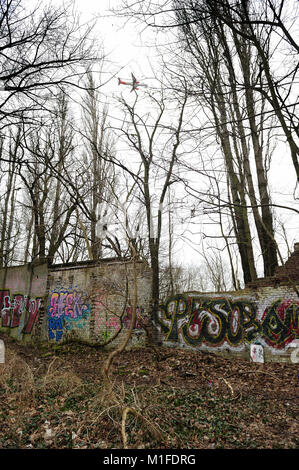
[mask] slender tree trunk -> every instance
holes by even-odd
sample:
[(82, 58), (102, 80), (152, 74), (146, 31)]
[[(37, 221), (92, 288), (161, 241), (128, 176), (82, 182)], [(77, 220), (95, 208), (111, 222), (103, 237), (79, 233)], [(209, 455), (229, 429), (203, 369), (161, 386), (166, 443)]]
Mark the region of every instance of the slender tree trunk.
[[(277, 253), (276, 246), (273, 240), (274, 236), (273, 219), (270, 207), (270, 198), (268, 192), (268, 183), (263, 160), (263, 150), (260, 143), (259, 136), (262, 130), (258, 130), (256, 122), (255, 102), (252, 85), (250, 81), (250, 53), (248, 44), (241, 45), (239, 40), (236, 38), (236, 45), (240, 60), (243, 72), (247, 110), (251, 133), (251, 137), (253, 145), (259, 193), (260, 198), (261, 210), (263, 224), (267, 227), (267, 232), (259, 221), (257, 227), (261, 246), (264, 265), (264, 276), (273, 275), (275, 269), (278, 265)], [(248, 165), (246, 167), (248, 171)]]
[(228, 120), (226, 113), (225, 105), (222, 97), (224, 96), (222, 89), (220, 88), (218, 95), (220, 97), (217, 101), (219, 109), (219, 118), (214, 104), (213, 110), (217, 133), (219, 135), (224, 156), (230, 184), (232, 198), (236, 232), (236, 237), (240, 255), (244, 278), (244, 282), (247, 283), (257, 278), (255, 266), (250, 228), (246, 206), (246, 198), (244, 190), (235, 171), (233, 163), (234, 159), (229, 139), (229, 133), (226, 124)]
[(159, 247), (158, 242), (151, 238), (150, 243), (150, 254), (151, 258), (152, 278), (152, 288), (151, 297), (154, 305), (158, 305), (159, 301), (160, 293), (159, 285), (160, 287), (160, 277), (159, 254)]
[(0, 249), (0, 266), (3, 267), (6, 265), (6, 252), (5, 247), (7, 243), (8, 235), (7, 225), (9, 216), (9, 205), (13, 192), (13, 186), (14, 178), (13, 169), (10, 164), (8, 176), (7, 188), (4, 201), (4, 206), (2, 216), (1, 232)]
[(168, 256), (169, 271), (170, 289), (170, 296), (174, 295), (174, 290), (173, 269), (172, 257), (173, 241), (173, 229), (171, 217), (170, 204), (170, 191), (168, 194), (168, 235), (169, 239)]

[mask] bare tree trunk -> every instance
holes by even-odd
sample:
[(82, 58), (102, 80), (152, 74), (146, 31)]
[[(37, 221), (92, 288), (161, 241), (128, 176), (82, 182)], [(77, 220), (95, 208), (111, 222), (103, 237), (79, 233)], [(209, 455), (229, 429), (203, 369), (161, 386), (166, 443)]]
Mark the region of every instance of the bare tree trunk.
[[(11, 131), (8, 144), (9, 148), (9, 159), (7, 175), (7, 180), (6, 191), (4, 201), (4, 205), (2, 214), (2, 218), (0, 240), (0, 267), (7, 266), (7, 257), (9, 250), (10, 238), (12, 235), (12, 224), (8, 222), (15, 215), (10, 211), (14, 211), (14, 193), (15, 185), (16, 177), (15, 179), (16, 161), (17, 157), (18, 147), (20, 136), (20, 129), (17, 129), (15, 137)], [(3, 152), (4, 140), (1, 143), (1, 152)]]
[[(137, 97), (132, 107), (127, 102), (123, 101), (125, 108), (129, 113), (131, 120), (132, 128), (126, 131), (122, 129), (128, 141), (140, 158), (143, 170), (143, 178), (138, 182), (142, 189), (143, 202), (146, 214), (148, 237), (148, 241), (152, 272), (152, 297), (153, 309), (156, 310), (159, 304), (160, 272), (159, 253), (160, 249), (162, 225), (162, 210), (165, 199), (170, 186), (174, 167), (177, 157), (177, 151), (181, 141), (181, 133), (183, 122), (183, 118), (188, 96), (186, 92), (179, 108), (179, 113), (177, 123), (173, 130), (171, 146), (171, 150), (165, 159), (164, 177), (159, 199), (159, 206), (157, 212), (157, 227), (153, 226), (153, 205), (150, 187), (151, 183), (150, 177), (152, 169), (155, 168), (155, 159), (161, 150), (159, 147), (157, 133), (161, 125), (161, 120), (165, 110), (165, 100), (162, 94), (160, 102), (156, 97), (150, 96), (152, 103), (158, 107), (158, 111), (157, 116), (152, 126), (148, 126), (147, 123), (140, 119), (136, 112)], [(140, 129), (140, 125), (147, 138), (145, 139)], [(132, 139), (132, 129), (134, 132), (134, 136)]]
[(99, 259), (102, 255), (102, 249), (101, 240), (97, 235), (97, 231), (96, 227), (99, 222), (99, 215), (97, 208), (105, 203), (108, 204), (111, 197), (111, 191), (110, 187), (114, 181), (114, 169), (110, 160), (113, 154), (113, 137), (108, 133), (107, 126), (108, 109), (106, 106), (100, 111), (100, 99), (95, 87), (94, 79), (91, 73), (87, 71), (87, 81), (88, 89), (82, 104), (83, 112), (84, 132), (87, 143), (86, 158), (90, 167), (87, 172), (90, 180), (85, 182), (90, 188), (90, 195), (89, 222), (90, 230), (88, 230), (92, 255), (92, 259)]
[(169, 190), (168, 197), (168, 235), (169, 239), (168, 258), (169, 271), (170, 289), (170, 296), (174, 295), (174, 290), (173, 269), (172, 257), (173, 241), (173, 228), (171, 216), (170, 203), (170, 192)]
[(26, 231), (27, 235), (26, 236), (26, 244), (24, 254), (24, 264), (26, 264), (29, 262), (30, 250), (30, 245), (32, 241), (32, 233), (33, 231), (34, 215), (32, 210), (32, 214), (30, 219), (28, 223), (27, 222)]
[[(259, 236), (264, 264), (264, 272), (265, 276), (272, 276), (278, 264), (276, 246), (273, 241), (274, 235), (273, 220), (270, 205), (270, 200), (268, 192), (268, 183), (264, 166), (263, 155), (263, 150), (259, 140), (262, 130), (257, 128), (255, 105), (255, 101), (253, 93), (253, 86), (250, 80), (251, 75), (250, 64), (250, 54), (249, 45), (245, 43), (241, 44), (235, 35), (235, 42), (243, 72), (248, 119), (250, 124), (251, 136), (255, 160), (258, 186), (260, 198), (262, 217), (263, 224), (267, 227), (267, 232), (263, 227), (258, 219), (256, 219), (258, 232)], [(246, 166), (248, 172), (248, 163)], [(250, 192), (252, 196), (252, 187)], [(248, 173), (249, 179), (251, 178)]]
[[(215, 105), (213, 105), (213, 110), (216, 126), (216, 130), (220, 138), (223, 152), (228, 173), (228, 177), (230, 182), (230, 187), (232, 196), (234, 220), (235, 220), (236, 238), (239, 249), (245, 284), (257, 278), (255, 266), (251, 235), (246, 206), (246, 198), (244, 188), (239, 180), (238, 176), (235, 171), (233, 164), (234, 159), (229, 139), (229, 134), (226, 123), (229, 121), (226, 114), (225, 104), (220, 97), (218, 103), (220, 117), (217, 116)], [(224, 96), (224, 95), (220, 87), (219, 97)]]

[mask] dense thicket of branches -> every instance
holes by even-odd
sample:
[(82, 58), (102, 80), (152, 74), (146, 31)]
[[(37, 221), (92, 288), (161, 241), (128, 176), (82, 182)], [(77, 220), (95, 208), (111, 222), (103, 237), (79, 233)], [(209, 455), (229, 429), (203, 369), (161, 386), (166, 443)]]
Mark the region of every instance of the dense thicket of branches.
[[(73, 165), (74, 151), (77, 145), (67, 94), (75, 87), (79, 90), (89, 89), (90, 94), (95, 87), (85, 81), (86, 71), (96, 61), (104, 61), (99, 55), (100, 47), (94, 43), (92, 36), (93, 25), (81, 26), (72, 1), (57, 7), (44, 2), (29, 5), (21, 0), (0, 0), (0, 102), (1, 150), (0, 158), (1, 182), (1, 223), (0, 266), (10, 263), (46, 259), (51, 263), (57, 255), (66, 260), (78, 258), (78, 233), (75, 212), (80, 204), (87, 208), (84, 203), (83, 176), (83, 165)], [(66, 238), (74, 239), (73, 248), (62, 246)]]
[(0, 62), (1, 66), (0, 79), (1, 96), (0, 105), (0, 122), (2, 129), (14, 123), (23, 123), (27, 120), (32, 121), (34, 112), (49, 109), (49, 99), (58, 95), (61, 85), (82, 87), (80, 81), (84, 75), (86, 66), (99, 59), (91, 37), (92, 26), (82, 27), (71, 2), (58, 6), (43, 2), (33, 6), (21, 0), (0, 0)]
[[(294, 25), (297, 15), (294, 1), (257, 0), (185, 0), (171, 0), (158, 2), (124, 2), (120, 15), (129, 16), (167, 35), (167, 47), (160, 46), (165, 73), (169, 78), (168, 86), (180, 94), (182, 76), (186, 79), (189, 101), (193, 103), (197, 114), (189, 131), (196, 143), (194, 147), (200, 150), (200, 158), (192, 169), (209, 179), (206, 193), (187, 181), (187, 192), (202, 202), (210, 204), (210, 211), (220, 226), (221, 235), (231, 260), (232, 233), (238, 248), (245, 283), (257, 277), (257, 261), (261, 253), (263, 261), (263, 272), (265, 276), (272, 275), (278, 264), (278, 251), (275, 229), (277, 223), (269, 178), (272, 162), (272, 156), (279, 137), (284, 137), (285, 151), (281, 158), (281, 165), (293, 164), (290, 170), (298, 181), (298, 128), (298, 118), (296, 112), (299, 100), (295, 90), (298, 83), (298, 47)], [(213, 162), (216, 148), (223, 154), (223, 165), (219, 167), (219, 160)], [(191, 169), (190, 161), (184, 161), (185, 168)]]

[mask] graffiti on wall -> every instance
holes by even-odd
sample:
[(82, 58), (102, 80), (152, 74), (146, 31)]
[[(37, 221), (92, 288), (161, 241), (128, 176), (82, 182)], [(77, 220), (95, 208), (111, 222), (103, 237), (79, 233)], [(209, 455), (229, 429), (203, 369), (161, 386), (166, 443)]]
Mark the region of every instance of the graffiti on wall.
[(109, 317), (102, 311), (97, 311), (95, 317), (95, 322), (94, 329), (95, 335), (102, 335), (102, 336), (105, 342), (106, 341), (112, 336), (119, 331), (120, 327), (120, 320), (118, 317), (114, 316)]
[(54, 290), (50, 295), (48, 303), (48, 333), (49, 339), (56, 339), (56, 341), (61, 340), (65, 331), (75, 328), (85, 328), (86, 320), (90, 314), (90, 306), (85, 295), (81, 292), (71, 289), (63, 289), (58, 291)]
[(37, 321), (42, 304), (42, 297), (31, 297), (21, 294), (15, 294), (11, 296), (9, 288), (4, 290), (0, 290), (1, 325), (3, 327), (13, 328), (22, 327), (22, 333), (31, 333), (34, 325)]
[(106, 319), (101, 317), (99, 312), (97, 312), (96, 315), (95, 325), (95, 329), (97, 332), (103, 329), (104, 328), (108, 328), (117, 331), (120, 329), (120, 321), (118, 317), (114, 316), (107, 318)]
[[(108, 306), (108, 299), (103, 300), (102, 296), (97, 299), (95, 315), (94, 328), (95, 335), (102, 336), (105, 341), (113, 336), (120, 330), (122, 326), (127, 329), (130, 328), (132, 317), (132, 307), (128, 305), (125, 309), (123, 316), (118, 316), (111, 310), (111, 306)], [(145, 310), (141, 307), (137, 306), (136, 311), (136, 316), (135, 321), (133, 326), (133, 330), (137, 333), (143, 328), (142, 323), (142, 316)]]
[(246, 343), (250, 343), (258, 337), (262, 339), (266, 345), (276, 349), (284, 349), (286, 345), (299, 337), (299, 302), (292, 300), (277, 300), (270, 305), (260, 314), (257, 310), (255, 303), (245, 300), (230, 300), (226, 298), (212, 298), (177, 295), (167, 300), (166, 305), (161, 305), (154, 321), (159, 326), (165, 341), (182, 342), (190, 346), (198, 347), (203, 344), (209, 347), (219, 347), (226, 345), (231, 348), (242, 347)]
[(95, 310), (94, 319), (94, 332), (95, 336), (101, 336), (105, 341), (116, 334), (121, 328), (121, 323), (120, 319), (114, 311), (113, 306), (110, 305), (109, 296), (103, 291), (98, 291), (97, 294), (96, 300), (94, 304), (94, 312)]
[[(143, 328), (142, 318), (144, 311), (145, 310), (141, 307), (137, 306), (136, 309), (136, 315), (135, 322), (133, 328), (133, 329), (137, 329), (139, 330)], [(126, 329), (130, 328), (132, 316), (132, 307), (128, 306), (126, 309), (126, 313), (122, 320), (125, 327)]]

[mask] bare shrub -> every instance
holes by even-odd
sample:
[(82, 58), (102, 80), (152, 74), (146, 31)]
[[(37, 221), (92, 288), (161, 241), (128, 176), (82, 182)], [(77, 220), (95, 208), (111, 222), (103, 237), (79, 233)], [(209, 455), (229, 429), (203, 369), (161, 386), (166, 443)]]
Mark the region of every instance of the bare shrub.
[(45, 374), (41, 381), (39, 388), (41, 392), (53, 393), (61, 395), (72, 392), (83, 385), (82, 381), (79, 376), (74, 373), (69, 366), (64, 364), (62, 360), (56, 357), (55, 356), (49, 365)]
[(6, 362), (1, 365), (0, 384), (0, 389), (4, 390), (4, 393), (10, 396), (17, 395), (21, 399), (20, 402), (24, 402), (27, 398), (31, 400), (35, 395), (36, 389), (35, 384), (34, 373), (31, 367), (16, 353), (8, 349), (6, 352)]

